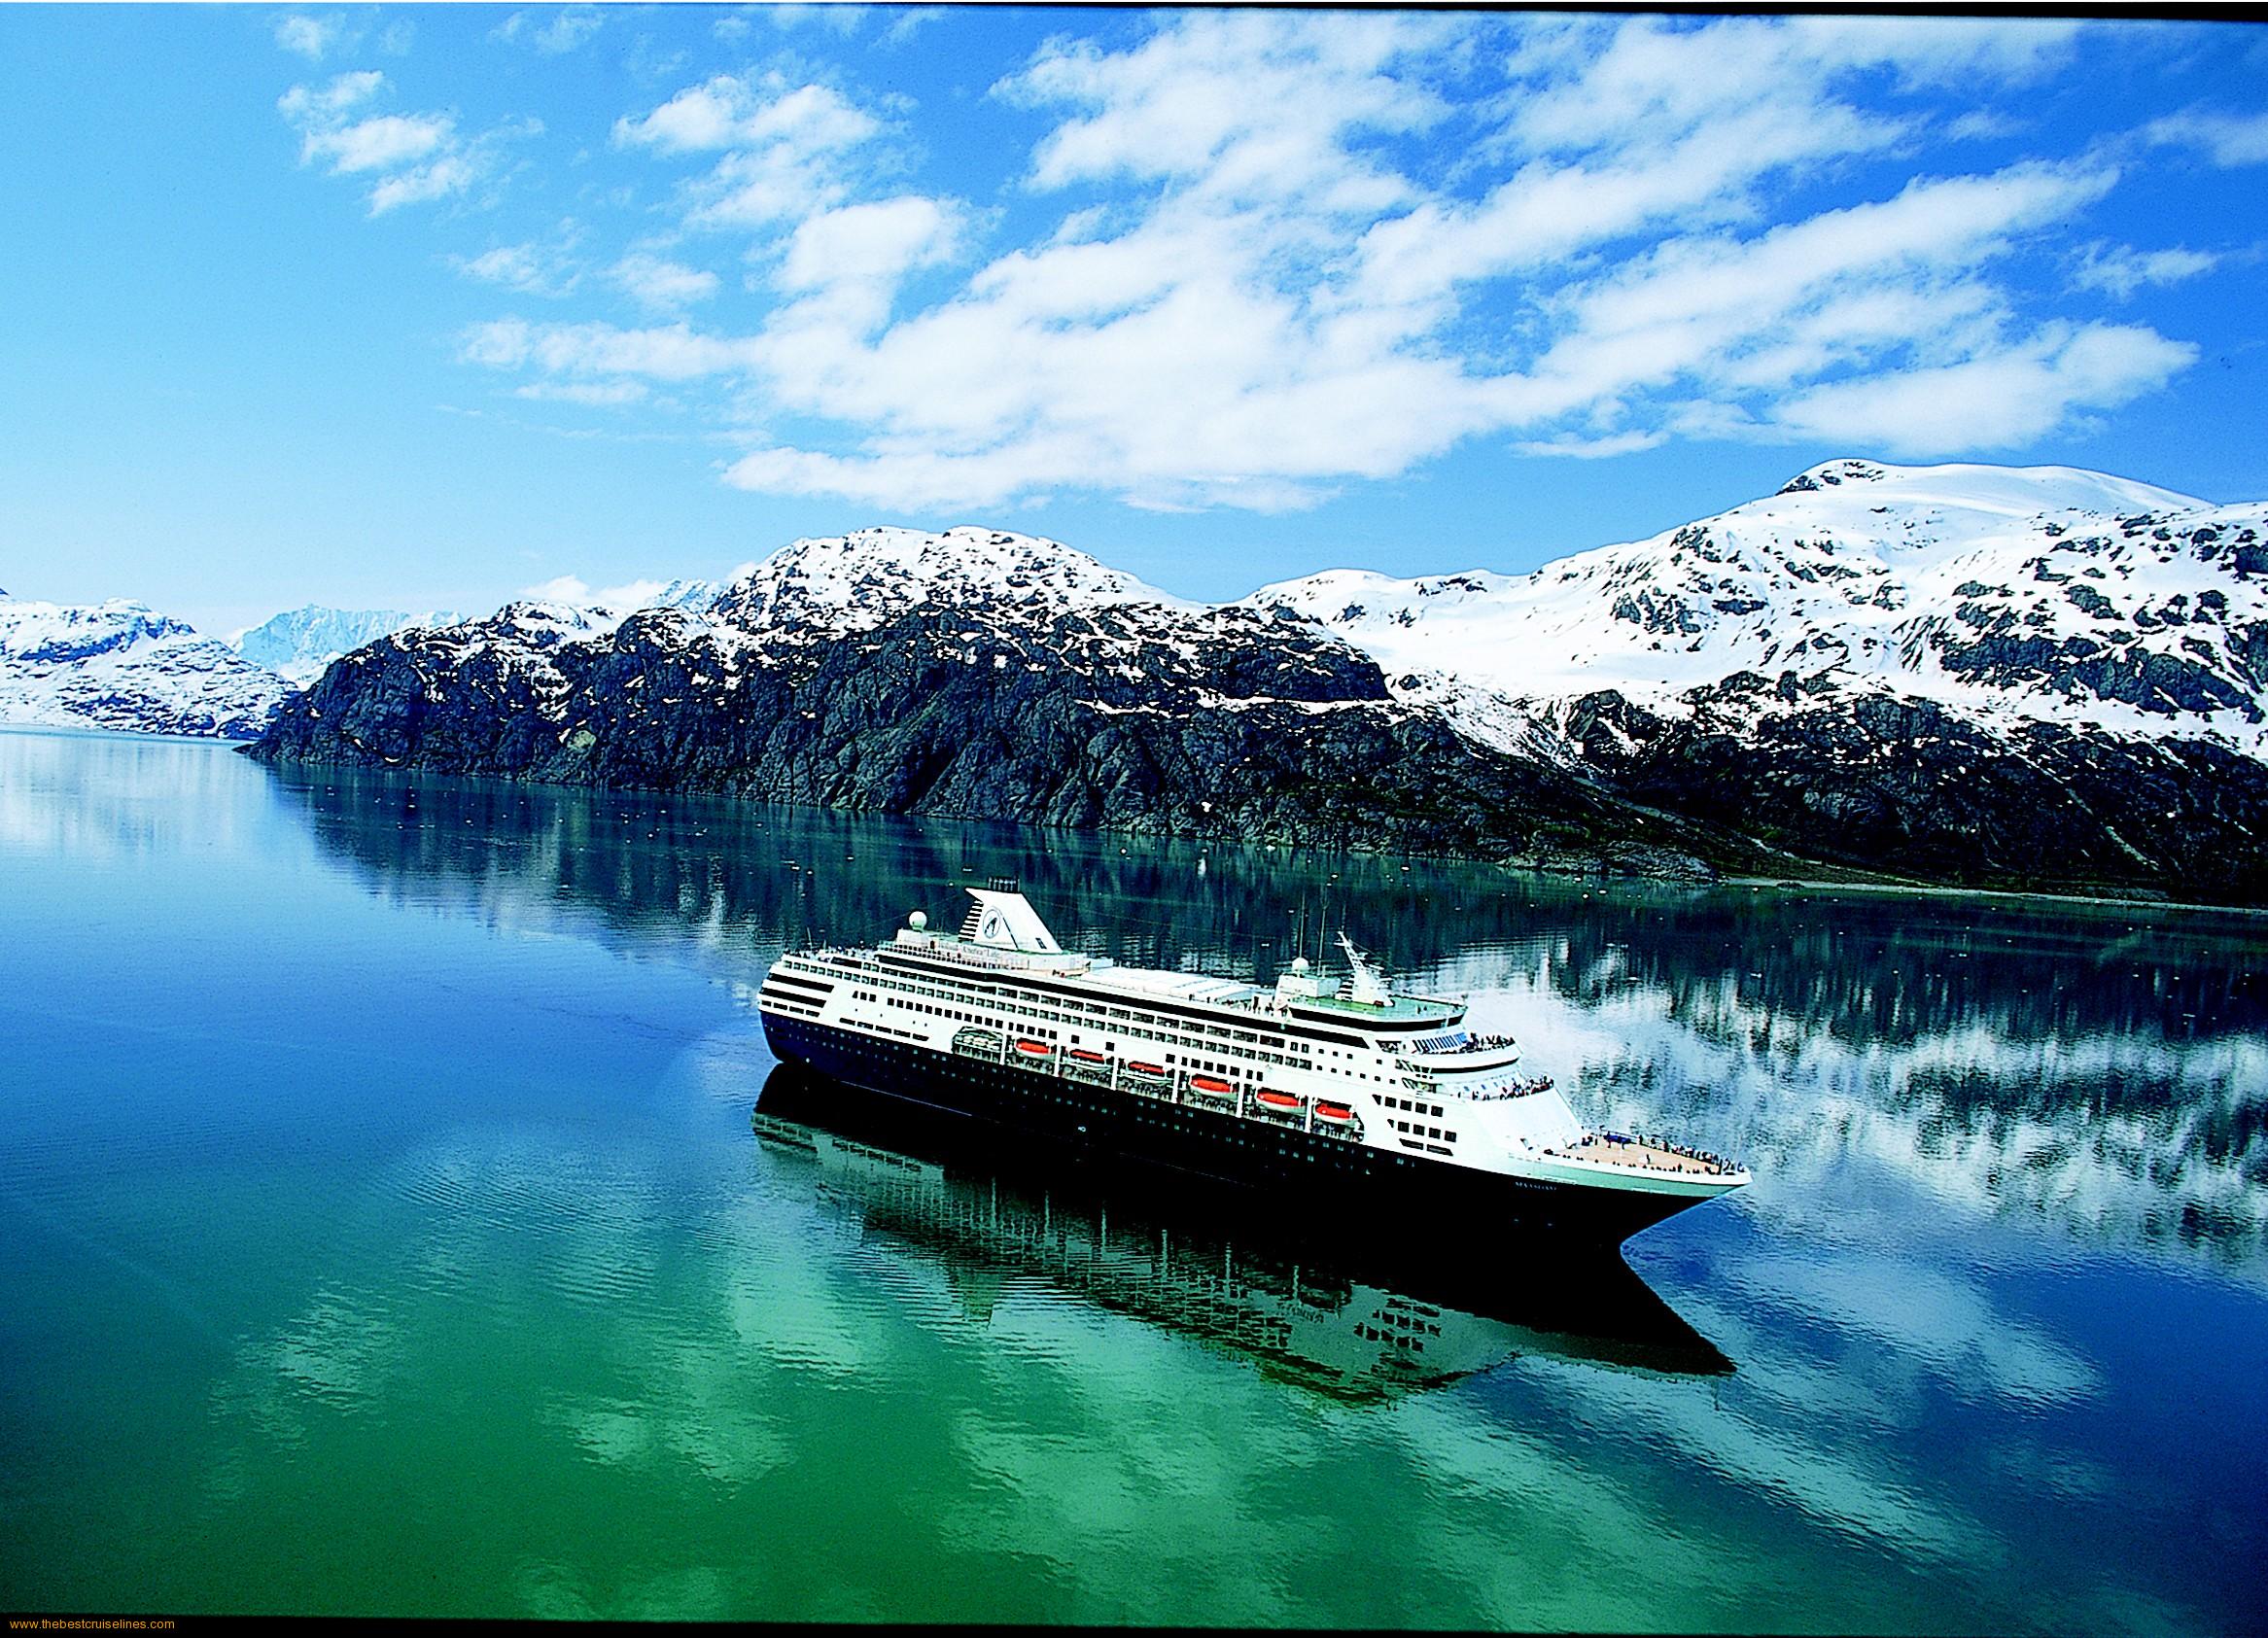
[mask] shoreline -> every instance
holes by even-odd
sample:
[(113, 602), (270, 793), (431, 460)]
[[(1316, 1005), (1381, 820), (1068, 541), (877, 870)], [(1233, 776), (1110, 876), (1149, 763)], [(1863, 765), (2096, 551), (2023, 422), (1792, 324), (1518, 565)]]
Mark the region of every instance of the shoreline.
[[(1606, 868), (1561, 868), (1473, 854), (1430, 854), (1388, 845), (1366, 847), (1134, 828), (1049, 826), (1013, 819), (899, 813), (877, 809), (850, 809), (713, 791), (643, 789), (634, 793), (660, 796), (687, 794), (722, 801), (860, 817), (1007, 825), (1099, 837), (1119, 836), (1186, 843), (1291, 849), (1452, 864), (1480, 864), (1510, 872), (1573, 881), (1637, 882), (1700, 889), (1742, 889), (1817, 893), (1855, 892), (1939, 897), (1968, 897), (2225, 914), (2252, 918), (2268, 917), (2268, 905), (2228, 904), (2076, 889), (2005, 888), (1923, 883), (1898, 878), (1739, 875), (1694, 876), (1621, 867), (1602, 857), (1593, 862)], [(101, 727), (0, 721), (0, 732), (208, 746), (248, 754), (259, 742)], [(366, 772), (446, 779), (477, 779), (598, 795), (633, 793), (632, 788), (533, 781), (507, 774), (441, 774), (416, 768), (309, 762), (298, 758), (281, 758), (299, 768), (343, 766)], [(251, 754), (248, 759), (273, 768), (269, 760)], [(1820, 868), (1815, 861), (1792, 861), (1809, 869)]]
[(2206, 912), (2252, 917), (2268, 917), (2268, 906), (2250, 906), (2067, 890), (1985, 888), (1877, 880), (1844, 881), (1726, 876), (1706, 886), (1744, 887), (1791, 891), (1896, 893), (1938, 897), (1964, 896), (2017, 900), (2049, 900), (2062, 903)]

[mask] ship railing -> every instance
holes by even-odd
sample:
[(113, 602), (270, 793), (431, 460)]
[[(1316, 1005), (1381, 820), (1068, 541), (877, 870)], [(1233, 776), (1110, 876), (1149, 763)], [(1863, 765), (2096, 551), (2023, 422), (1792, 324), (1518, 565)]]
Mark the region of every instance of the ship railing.
[[(1704, 1175), (1729, 1175), (1742, 1169), (1736, 1162), (1727, 1157), (1656, 1135), (1601, 1132), (1587, 1134), (1583, 1142), (1568, 1150), (1569, 1158), (1590, 1159), (1580, 1151), (1596, 1146), (1611, 1153), (1616, 1147), (1635, 1151), (1633, 1159), (1618, 1156), (1608, 1163), (1622, 1168), (1692, 1175), (1692, 1167), (1656, 1165), (1647, 1152), (1692, 1161), (1704, 1169)], [(1555, 1156), (1555, 1151), (1548, 1148), (1543, 1152), (1548, 1156)]]
[(1471, 1089), (1463, 1092), (1459, 1095), (1473, 1101), (1509, 1100), (1536, 1096), (1552, 1090), (1555, 1082), (1549, 1076), (1540, 1076), (1497, 1088)]
[(925, 958), (936, 958), (989, 971), (1011, 971), (1043, 970), (1064, 974), (1086, 971), (1093, 958), (1084, 953), (995, 952), (945, 941), (933, 936), (928, 942), (919, 947)]
[(1510, 1049), (1518, 1045), (1516, 1037), (1508, 1034), (1470, 1034), (1451, 1044), (1423, 1047), (1423, 1056), (1431, 1058), (1465, 1056)]

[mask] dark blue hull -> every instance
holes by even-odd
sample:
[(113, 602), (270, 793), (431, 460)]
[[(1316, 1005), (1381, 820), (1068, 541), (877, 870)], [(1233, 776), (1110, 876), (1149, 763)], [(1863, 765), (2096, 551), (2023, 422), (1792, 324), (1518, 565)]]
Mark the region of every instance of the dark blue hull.
[(774, 1055), (840, 1082), (998, 1129), (994, 1141), (1045, 1148), (1110, 1168), (1151, 1173), (1167, 1185), (1194, 1181), (1255, 1196), (1289, 1225), (1328, 1226), (1335, 1234), (1456, 1240), (1516, 1226), (1611, 1246), (1693, 1203), (1694, 1199), (1565, 1185), (1498, 1175), (1273, 1122), (1141, 1096), (1017, 1065), (943, 1054), (765, 1011), (762, 1022)]

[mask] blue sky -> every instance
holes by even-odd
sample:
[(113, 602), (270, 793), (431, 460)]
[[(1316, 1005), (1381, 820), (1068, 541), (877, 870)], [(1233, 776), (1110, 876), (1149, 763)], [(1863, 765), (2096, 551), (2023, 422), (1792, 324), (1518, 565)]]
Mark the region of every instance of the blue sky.
[(2267, 496), (2268, 31), (2234, 23), (957, 8), (14, 7), (0, 8), (0, 587), (68, 602), (130, 595), (223, 632), (297, 604), (480, 610), (546, 582), (600, 589), (729, 570), (794, 538), (879, 523), (985, 523), (1056, 537), (1180, 594), (1216, 599), (1323, 567), (1513, 570), (1723, 509), (1829, 456), (2087, 465), (2221, 501)]

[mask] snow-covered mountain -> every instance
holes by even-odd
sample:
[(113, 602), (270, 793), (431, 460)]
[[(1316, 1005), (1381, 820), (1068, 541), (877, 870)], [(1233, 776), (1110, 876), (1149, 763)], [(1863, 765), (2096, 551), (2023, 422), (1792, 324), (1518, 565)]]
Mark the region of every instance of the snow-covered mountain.
[(1337, 844), (1394, 844), (1429, 853), (1619, 846), (1690, 855), (1699, 843), (1680, 819), (1642, 813), (1553, 767), (1520, 763), (1461, 740), (1435, 711), (1393, 701), (1374, 661), (1313, 622), (1256, 610), (1175, 600), (1060, 543), (984, 530), (872, 530), (838, 539), (797, 540), (742, 576), (704, 612), (649, 608), (603, 630), (563, 628), (557, 611), (517, 605), (487, 620), (396, 634), (345, 656), (287, 708), (254, 752), (267, 759), (423, 768), (619, 788), (710, 789), (769, 799), (963, 818)]
[(91, 607), (59, 605), (0, 594), (0, 721), (44, 726), (90, 727), (244, 739), (258, 737), (291, 688), (281, 678), (247, 661), (227, 645), (198, 634), (192, 627), (136, 603), (115, 600)]
[(348, 610), (310, 605), (277, 615), (238, 635), (231, 644), (244, 659), (301, 687), (318, 676), (331, 660), (373, 640), (413, 625), (430, 626), (453, 623), (465, 617), (457, 612), (436, 611), (415, 615), (394, 610)]
[(2260, 757), (2268, 739), (2268, 502), (2218, 506), (2163, 489), (2069, 468), (1896, 467), (1846, 458), (1809, 469), (1777, 494), (1640, 541), (1587, 550), (1518, 577), (1480, 572), (1406, 580), (1343, 569), (1266, 587), (1245, 601), (1312, 616), (1376, 655), (1410, 697), (1437, 699), (1466, 729), (1506, 745), (1537, 746), (1536, 726), (1564, 725), (1570, 703), (1604, 689), (1669, 717), (1691, 716), (1711, 689), (1743, 673), (1796, 684), (1756, 698), (1763, 715), (1831, 694), (1897, 696), (1933, 702), (1976, 724), (2009, 730), (2033, 721), (2096, 726), (2125, 736), (2209, 740)]
[(1163, 615), (1194, 613), (1206, 607), (1170, 596), (1064, 544), (1044, 539), (967, 526), (935, 534), (883, 526), (839, 537), (797, 540), (750, 569), (715, 599), (708, 611), (713, 619), (747, 633), (825, 641), (846, 632), (871, 630), (925, 605), (977, 610), (1017, 623), (1052, 620), (1060, 614), (1109, 608), (1146, 607)]

